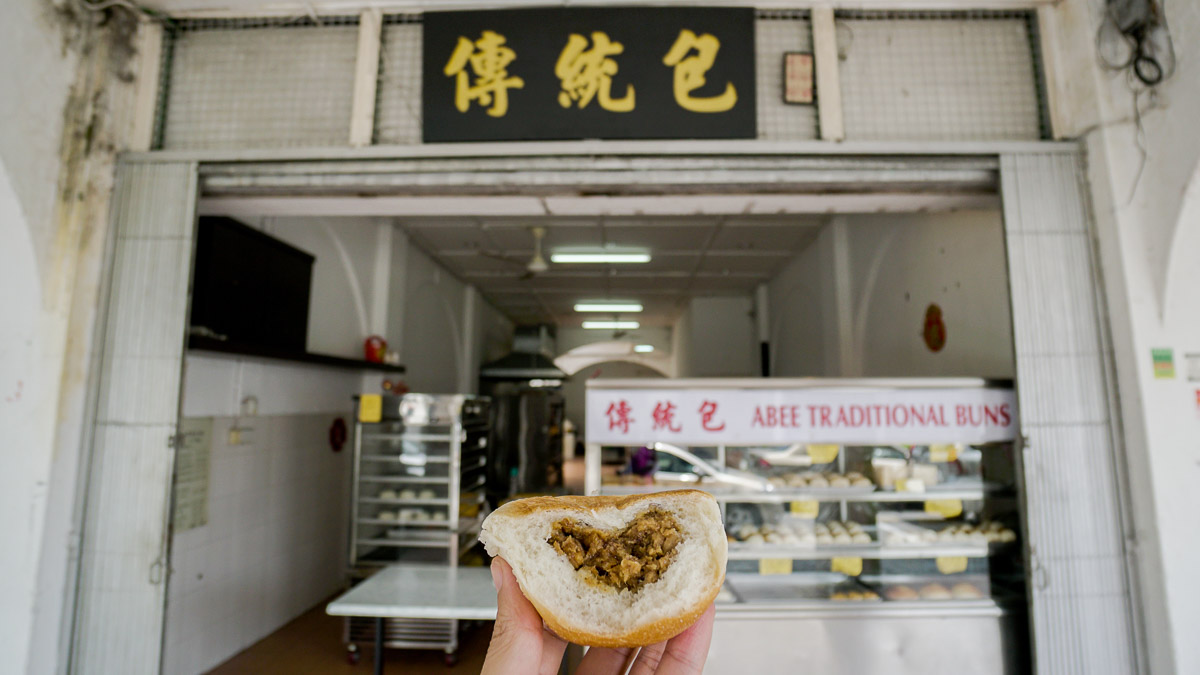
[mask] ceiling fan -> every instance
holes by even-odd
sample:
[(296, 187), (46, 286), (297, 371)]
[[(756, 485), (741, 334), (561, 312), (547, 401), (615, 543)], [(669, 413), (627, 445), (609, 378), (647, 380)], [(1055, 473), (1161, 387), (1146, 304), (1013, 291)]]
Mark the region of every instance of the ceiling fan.
[(549, 266), (543, 254), (542, 243), (547, 229), (540, 226), (529, 227), (534, 240), (534, 252), (532, 257), (527, 261), (518, 260), (496, 252), (486, 251), (478, 252), (484, 256), (524, 267), (526, 271), (517, 280), (525, 281), (548, 270)]

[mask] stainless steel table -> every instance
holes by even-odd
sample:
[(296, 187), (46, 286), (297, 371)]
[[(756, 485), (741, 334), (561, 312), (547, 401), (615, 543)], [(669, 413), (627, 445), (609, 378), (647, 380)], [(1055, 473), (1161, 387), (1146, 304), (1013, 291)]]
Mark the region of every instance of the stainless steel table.
[(413, 564), (388, 566), (331, 602), (326, 609), (328, 615), (348, 617), (369, 617), (375, 619), (375, 675), (383, 673), (383, 650), (384, 618), (494, 620), (497, 613), (496, 594), (489, 568)]

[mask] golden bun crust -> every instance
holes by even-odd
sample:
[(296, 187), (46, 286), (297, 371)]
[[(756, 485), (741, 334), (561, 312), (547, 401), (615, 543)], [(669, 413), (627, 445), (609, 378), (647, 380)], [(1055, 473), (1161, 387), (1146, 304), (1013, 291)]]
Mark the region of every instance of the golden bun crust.
[(622, 510), (645, 501), (656, 501), (666, 497), (673, 498), (705, 498), (715, 502), (715, 498), (710, 494), (699, 490), (685, 489), (679, 490), (653, 492), (622, 496), (539, 496), (510, 501), (497, 509), (492, 513), (509, 517), (519, 517), (543, 511), (564, 509), (582, 512), (611, 508)]
[[(596, 647), (640, 647), (664, 641), (676, 636), (693, 624), (715, 600), (723, 584), (725, 569), (722, 563), (712, 578), (708, 590), (694, 603), (678, 614), (621, 634), (600, 634), (571, 628), (550, 608), (543, 605), (526, 593), (527, 597), (541, 616), (550, 630), (563, 639), (572, 643)], [(512, 501), (502, 506), (492, 514), (515, 518), (530, 515), (547, 510), (589, 512), (608, 509), (624, 510), (645, 501), (660, 501), (665, 497), (672, 499), (699, 499), (716, 500), (711, 494), (697, 490), (678, 490), (622, 496), (583, 496), (535, 497)]]
[(685, 612), (678, 615), (617, 636), (605, 635), (570, 629), (563, 625), (556, 615), (536, 602), (531, 601), (551, 631), (568, 642), (591, 647), (642, 647), (671, 639), (681, 633), (693, 624), (715, 599), (720, 587), (719, 582), (716, 586), (717, 591), (710, 594), (704, 602), (699, 602)]

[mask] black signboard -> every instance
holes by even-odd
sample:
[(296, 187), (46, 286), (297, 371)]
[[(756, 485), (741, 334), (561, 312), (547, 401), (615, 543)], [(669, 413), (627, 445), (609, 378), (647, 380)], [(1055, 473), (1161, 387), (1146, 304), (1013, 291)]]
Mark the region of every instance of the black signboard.
[(632, 7), (628, 6), (426, 13), (423, 20), (423, 134), (425, 142), (581, 139), (755, 138), (756, 134), (754, 16), (752, 8)]

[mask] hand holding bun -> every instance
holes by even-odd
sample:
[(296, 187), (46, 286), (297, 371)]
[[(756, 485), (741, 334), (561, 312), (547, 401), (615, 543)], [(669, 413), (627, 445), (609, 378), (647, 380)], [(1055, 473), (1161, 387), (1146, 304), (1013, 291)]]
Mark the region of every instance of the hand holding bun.
[(514, 501), (499, 508), (484, 521), (480, 538), (490, 555), (501, 557), (510, 565), (521, 590), (552, 632), (565, 640), (595, 647), (632, 647), (656, 644), (680, 634), (710, 608), (724, 580), (727, 544), (719, 508), (711, 494), (690, 490), (617, 497), (538, 497)]

